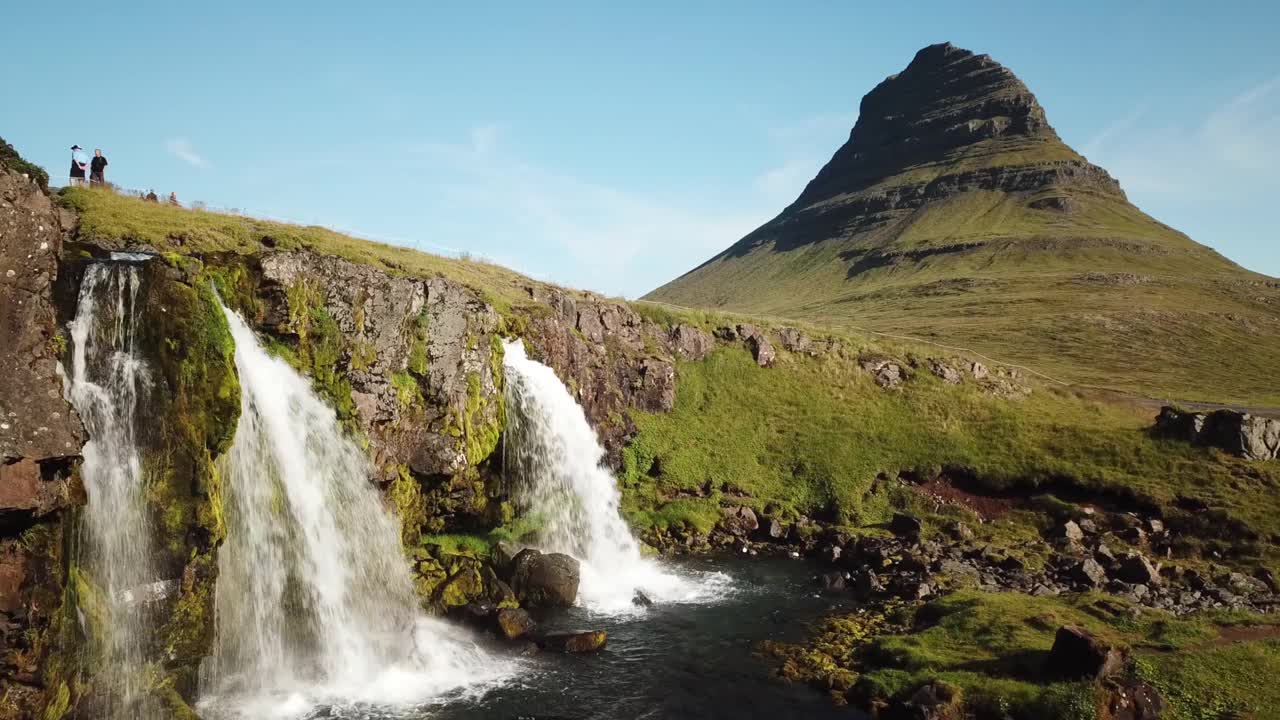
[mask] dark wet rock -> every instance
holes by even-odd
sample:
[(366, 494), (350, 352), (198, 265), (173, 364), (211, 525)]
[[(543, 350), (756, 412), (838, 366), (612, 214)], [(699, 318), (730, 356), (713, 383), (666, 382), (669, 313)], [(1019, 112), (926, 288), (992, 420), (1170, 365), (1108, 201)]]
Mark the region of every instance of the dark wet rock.
[(824, 590), (831, 591), (842, 591), (846, 589), (849, 577), (846, 572), (833, 571), (821, 574), (819, 577), (819, 583)]
[(961, 383), (963, 376), (960, 370), (945, 361), (933, 358), (928, 358), (927, 363), (930, 371), (944, 382), (948, 384), (956, 385)]
[(1266, 568), (1258, 568), (1254, 570), (1254, 577), (1261, 581), (1269, 591), (1276, 594), (1280, 594), (1280, 583), (1272, 571)]
[(744, 506), (721, 508), (722, 518), (719, 525), (727, 532), (738, 537), (748, 536), (759, 528), (758, 518), (751, 508)]
[(791, 526), (777, 518), (770, 518), (766, 530), (767, 537), (772, 540), (777, 541), (782, 541), (788, 538), (790, 534)]
[(1098, 720), (1161, 720), (1168, 708), (1167, 704), (1156, 688), (1140, 680), (1133, 678), (1107, 680), (1102, 685), (1101, 689), (1103, 697)]
[(1125, 652), (1105, 642), (1083, 628), (1075, 626), (1062, 626), (1056, 633), (1054, 643), (1045, 662), (1044, 673), (1051, 677), (1100, 679), (1114, 675), (1124, 667), (1127, 657)]
[(545, 650), (568, 653), (585, 653), (594, 652), (604, 648), (607, 642), (607, 633), (601, 629), (594, 631), (578, 631), (550, 633), (536, 637), (536, 643), (538, 647)]
[(521, 603), (530, 607), (571, 607), (576, 600), (580, 576), (578, 560), (560, 553), (543, 554), (533, 549), (524, 549), (511, 562), (511, 586)]
[(674, 351), (680, 358), (688, 360), (701, 360), (707, 357), (714, 348), (715, 342), (711, 335), (701, 329), (685, 324), (677, 324), (671, 331), (671, 340)]
[(819, 554), (820, 559), (829, 564), (837, 564), (841, 559), (843, 552), (841, 545), (832, 543), (824, 546), (821, 550)]
[(530, 634), (536, 625), (526, 610), (518, 608), (504, 608), (496, 612), (496, 622), (500, 633), (508, 640), (515, 640)]
[(914, 517), (903, 513), (895, 513), (892, 518), (889, 525), (889, 530), (896, 536), (903, 538), (915, 540), (920, 537), (923, 527), (921, 521)]
[(947, 525), (946, 531), (949, 536), (958, 541), (965, 542), (971, 542), (975, 536), (971, 528), (964, 523), (957, 521)]
[(856, 571), (851, 574), (851, 581), (854, 592), (863, 597), (869, 596), (880, 593), (884, 591), (884, 587), (875, 573), (869, 569), (864, 568)]
[(632, 603), (634, 606), (641, 607), (649, 607), (654, 605), (654, 601), (644, 592), (638, 589), (633, 593)]
[(1114, 571), (1115, 578), (1130, 584), (1159, 585), (1162, 580), (1156, 567), (1141, 553), (1129, 553), (1119, 560)]

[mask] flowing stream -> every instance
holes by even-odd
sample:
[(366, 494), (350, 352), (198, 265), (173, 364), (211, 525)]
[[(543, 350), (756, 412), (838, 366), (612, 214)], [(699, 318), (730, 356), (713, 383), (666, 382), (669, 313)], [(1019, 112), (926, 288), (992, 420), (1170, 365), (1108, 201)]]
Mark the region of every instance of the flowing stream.
[(527, 357), (522, 341), (516, 340), (504, 344), (507, 403), (507, 427), (504, 447), (506, 470), (513, 483), (514, 496), (521, 509), (540, 523), (536, 542), (542, 549), (572, 555), (581, 562), (580, 603), (589, 609), (604, 613), (628, 612), (638, 591), (657, 603), (709, 602), (730, 591), (730, 578), (720, 573), (688, 573), (643, 557), (638, 543), (620, 513), (620, 494), (616, 480), (603, 463), (605, 453), (583, 410), (551, 368)]
[(136, 321), (135, 306), (141, 282), (141, 270), (134, 262), (99, 262), (88, 266), (80, 288), (76, 313), (70, 327), (73, 346), (70, 398), (90, 437), (83, 449), (81, 475), (89, 501), (83, 511), (79, 548), (73, 572), (87, 574), (71, 578), (80, 594), (81, 625), (101, 653), (103, 676), (98, 679), (120, 691), (103, 695), (107, 718), (154, 718), (153, 711), (140, 706), (149, 638), (147, 593), (157, 579), (151, 562), (153, 541), (146, 503), (144, 476), (136, 438), (136, 414), (150, 384), (148, 368), (135, 352)]
[(268, 355), (244, 320), (224, 307), (235, 342), (235, 361), (241, 385), (241, 415), (231, 450), (222, 467), (228, 539), (219, 550), (219, 577), (216, 590), (217, 629), (215, 654), (204, 670), (202, 708), (215, 717), (302, 717), (316, 708), (407, 706), (433, 703), (485, 685), (509, 673), (509, 664), (491, 658), (465, 631), (419, 614), (396, 522), (369, 481), (373, 473), (363, 451), (341, 431), (333, 410), (314, 394), (308, 381), (281, 359)]

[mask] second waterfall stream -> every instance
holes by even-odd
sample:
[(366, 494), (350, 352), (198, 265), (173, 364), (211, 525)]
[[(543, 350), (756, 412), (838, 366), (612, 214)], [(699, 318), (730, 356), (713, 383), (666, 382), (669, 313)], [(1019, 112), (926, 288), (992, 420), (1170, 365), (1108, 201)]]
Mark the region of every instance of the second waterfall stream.
[(540, 522), (536, 543), (543, 550), (568, 554), (580, 561), (579, 602), (589, 610), (606, 613), (625, 612), (632, 608), (637, 591), (656, 602), (703, 602), (713, 600), (728, 591), (730, 579), (721, 573), (688, 573), (669, 569), (655, 560), (643, 557), (638, 543), (620, 513), (621, 495), (615, 478), (604, 464), (605, 452), (580, 405), (550, 367), (529, 358), (521, 340), (504, 342), (504, 366), (506, 379), (507, 423), (503, 449), (506, 472), (520, 510)]
[(202, 706), (211, 716), (234, 718), (299, 717), (322, 705), (413, 705), (453, 696), (466, 688), (481, 688), (505, 675), (511, 668), (479, 647), (465, 631), (420, 614), (395, 522), (369, 481), (373, 473), (364, 452), (342, 430), (332, 409), (315, 394), (309, 382), (281, 359), (267, 354), (253, 331), (237, 313), (223, 307), (235, 344), (235, 362), (241, 386), (241, 415), (230, 453), (223, 467), (227, 539), (218, 556), (219, 576), (216, 591), (217, 630), (214, 654), (204, 669)]

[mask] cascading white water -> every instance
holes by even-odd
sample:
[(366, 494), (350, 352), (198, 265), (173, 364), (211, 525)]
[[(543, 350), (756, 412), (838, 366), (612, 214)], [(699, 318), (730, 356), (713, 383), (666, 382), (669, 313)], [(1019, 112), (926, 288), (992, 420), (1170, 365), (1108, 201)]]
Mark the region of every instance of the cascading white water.
[(620, 514), (620, 493), (615, 479), (603, 462), (605, 453), (584, 412), (551, 368), (528, 358), (521, 340), (504, 343), (504, 364), (506, 376), (507, 428), (504, 449), (507, 474), (512, 477), (515, 498), (523, 511), (541, 520), (536, 541), (543, 549), (572, 555), (581, 562), (580, 603), (597, 612), (619, 612), (631, 609), (637, 589), (656, 602), (701, 602), (719, 597), (728, 589), (728, 577), (718, 573), (693, 575), (677, 572), (641, 555), (639, 545)]
[(81, 603), (105, 602), (107, 617), (92, 618), (94, 627), (86, 627), (101, 645), (106, 685), (114, 690), (103, 695), (108, 718), (145, 718), (150, 711), (140, 705), (148, 639), (147, 604), (137, 598), (140, 588), (157, 580), (151, 561), (152, 536), (146, 505), (144, 477), (136, 437), (136, 412), (150, 384), (147, 366), (135, 352), (136, 302), (141, 282), (141, 268), (130, 262), (91, 263), (80, 286), (76, 315), (70, 326), (73, 346), (69, 396), (87, 431), (89, 440), (84, 446), (81, 475), (89, 501), (83, 511), (80, 556), (75, 565), (88, 575), (78, 586), (81, 593), (92, 592), (99, 598), (81, 597)]
[(370, 483), (371, 466), (360, 448), (342, 432), (333, 410), (315, 395), (308, 382), (281, 359), (268, 355), (244, 320), (224, 307), (235, 343), (235, 361), (241, 385), (241, 414), (232, 447), (222, 468), (227, 537), (218, 554), (219, 574), (216, 590), (217, 639), (214, 659), (205, 668), (203, 709), (218, 717), (274, 717), (300, 714), (317, 704), (371, 703), (385, 705), (424, 702), (438, 695), (498, 679), (508, 669), (490, 658), (462, 631), (419, 614), (396, 522)]

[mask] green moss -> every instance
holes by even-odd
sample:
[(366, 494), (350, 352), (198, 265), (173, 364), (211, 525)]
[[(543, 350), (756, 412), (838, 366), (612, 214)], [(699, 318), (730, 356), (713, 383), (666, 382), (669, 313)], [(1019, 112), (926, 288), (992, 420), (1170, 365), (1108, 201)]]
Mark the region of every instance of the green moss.
[[(497, 391), (490, 397), (485, 397), (479, 375), (471, 372), (467, 377), (468, 394), (463, 419), (465, 442), (465, 452), (468, 462), (473, 466), (478, 465), (495, 450), (499, 442), (505, 417), (505, 403), (501, 384), (497, 384)], [(490, 409), (491, 403), (497, 407)], [(498, 360), (500, 368), (501, 356)]]
[(484, 558), (488, 557), (495, 541), (491, 536), (460, 534), (435, 534), (422, 536), (421, 543), (428, 546), (434, 545), (438, 547), (440, 552), (451, 555), (457, 555)]
[(417, 406), (421, 406), (423, 402), (419, 383), (413, 375), (405, 372), (397, 372), (391, 376), (391, 385), (395, 391), (398, 404), (403, 409), (408, 409)]
[(53, 696), (46, 705), (43, 715), (43, 720), (60, 720), (66, 715), (70, 708), (71, 693), (69, 687), (65, 682), (61, 682), (57, 686), (56, 690)]
[(212, 643), (215, 629), (214, 616), (214, 592), (217, 567), (215, 552), (211, 550), (195, 556), (186, 567), (180, 592), (167, 623), (161, 632), (167, 657), (172, 659), (171, 666), (172, 679), (191, 691), (196, 689), (200, 659), (207, 654)]
[(427, 522), (425, 501), (420, 483), (412, 475), (406, 466), (402, 465), (396, 467), (396, 473), (387, 491), (388, 496), (395, 507), (400, 521), (402, 545), (407, 551), (419, 545), (422, 535), (422, 528)]

